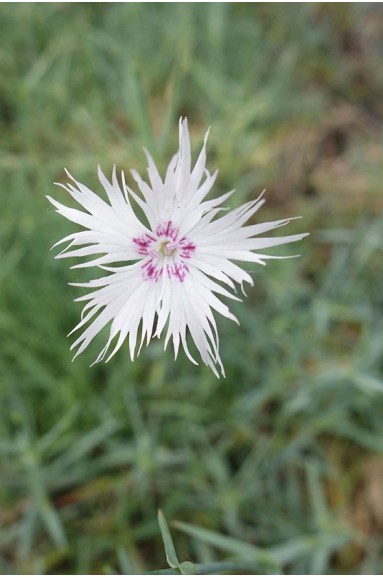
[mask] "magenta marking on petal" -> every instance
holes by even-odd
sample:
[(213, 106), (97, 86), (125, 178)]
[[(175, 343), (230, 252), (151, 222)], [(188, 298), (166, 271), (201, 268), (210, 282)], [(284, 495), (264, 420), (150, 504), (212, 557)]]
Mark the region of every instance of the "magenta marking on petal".
[(148, 260), (150, 261), (145, 261), (141, 266), (143, 278), (145, 280), (149, 280), (157, 282), (160, 278), (162, 275), (163, 271), (163, 267), (156, 267), (153, 263), (153, 259)]
[[(194, 244), (192, 242), (188, 241), (186, 245), (180, 243), (181, 252), (179, 256), (183, 259), (190, 259), (196, 248)], [(185, 241), (187, 241), (186, 238)]]
[(133, 242), (134, 242), (140, 255), (145, 255), (149, 254), (149, 249), (152, 244), (156, 241), (156, 238), (151, 235), (147, 233), (145, 233), (139, 237), (133, 238)]
[(184, 263), (180, 262), (181, 263), (175, 263), (171, 266), (167, 265), (167, 273), (169, 278), (175, 277), (176, 278), (181, 282), (183, 282), (188, 271), (187, 267)]
[(172, 221), (167, 221), (164, 223), (162, 223), (158, 225), (156, 229), (156, 233), (158, 237), (167, 237), (174, 241), (178, 238), (179, 229), (173, 225)]
[(170, 232), (170, 237), (174, 242), (176, 241), (178, 236), (179, 230), (178, 228), (172, 228)]
[(139, 255), (147, 257), (141, 265), (142, 277), (146, 281), (158, 282), (164, 274), (170, 279), (174, 278), (182, 283), (190, 270), (184, 261), (190, 259), (197, 247), (185, 236), (179, 239), (179, 229), (170, 220), (159, 224), (156, 228), (155, 233), (145, 233), (138, 237), (133, 238), (133, 242)]

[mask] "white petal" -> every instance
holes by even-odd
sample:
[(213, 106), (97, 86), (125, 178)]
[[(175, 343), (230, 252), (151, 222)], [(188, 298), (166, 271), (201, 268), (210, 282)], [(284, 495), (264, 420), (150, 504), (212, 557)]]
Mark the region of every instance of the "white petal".
[(176, 176), (177, 197), (181, 197), (183, 195), (186, 188), (188, 179), (190, 178), (191, 160), (191, 152), (189, 132), (187, 119), (180, 119), (179, 126), (179, 135), (180, 145), (177, 165), (175, 170)]

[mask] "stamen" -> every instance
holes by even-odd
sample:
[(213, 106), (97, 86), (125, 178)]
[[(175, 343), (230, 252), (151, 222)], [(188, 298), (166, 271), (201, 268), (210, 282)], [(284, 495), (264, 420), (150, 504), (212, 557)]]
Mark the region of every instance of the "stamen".
[(185, 262), (191, 258), (195, 250), (195, 245), (186, 237), (178, 238), (179, 234), (178, 228), (173, 225), (170, 220), (157, 226), (155, 234), (145, 234), (139, 237), (133, 239), (138, 254), (146, 258), (141, 266), (143, 278), (145, 281), (149, 280), (157, 282), (162, 278), (163, 282), (166, 275), (169, 278), (175, 277), (182, 283), (189, 270)]
[(178, 247), (178, 244), (174, 242), (168, 241), (164, 243), (163, 248), (164, 254), (167, 256), (174, 254)]

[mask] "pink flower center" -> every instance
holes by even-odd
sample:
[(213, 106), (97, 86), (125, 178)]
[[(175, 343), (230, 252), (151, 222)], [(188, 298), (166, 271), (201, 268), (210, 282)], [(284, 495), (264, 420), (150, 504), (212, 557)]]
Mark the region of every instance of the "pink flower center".
[(172, 224), (172, 221), (168, 221), (158, 225), (154, 233), (146, 233), (133, 239), (137, 252), (143, 259), (141, 267), (143, 279), (157, 282), (164, 274), (171, 278), (176, 278), (182, 283), (189, 270), (187, 262), (194, 253), (196, 248), (194, 244), (185, 236), (179, 237), (179, 229)]

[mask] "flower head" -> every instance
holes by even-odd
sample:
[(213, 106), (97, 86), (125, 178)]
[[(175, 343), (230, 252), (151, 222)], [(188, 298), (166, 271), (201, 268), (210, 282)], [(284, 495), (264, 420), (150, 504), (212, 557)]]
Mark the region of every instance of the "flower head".
[[(189, 360), (197, 364), (188, 347), (187, 337), (189, 333), (203, 361), (218, 376), (217, 365), (225, 375), (219, 353), (219, 341), (214, 311), (239, 323), (227, 306), (221, 301), (221, 297), (239, 300), (232, 292), (237, 284), (253, 283), (249, 273), (234, 262), (251, 262), (264, 265), (267, 259), (279, 257), (261, 254), (260, 250), (300, 240), (305, 234), (276, 237), (258, 236), (288, 223), (293, 219), (284, 219), (265, 223), (245, 225), (265, 201), (262, 196), (222, 215), (222, 204), (232, 195), (232, 191), (212, 200), (205, 200), (217, 177), (217, 170), (211, 175), (206, 168), (206, 146), (208, 132), (196, 163), (192, 168), (190, 143), (187, 120), (179, 119), (179, 149), (167, 168), (165, 179), (161, 178), (152, 158), (147, 151), (149, 184), (135, 171), (131, 171), (141, 195), (127, 187), (123, 173), (119, 184), (114, 167), (111, 183), (107, 180), (99, 167), (98, 175), (107, 197), (108, 203), (67, 173), (72, 182), (62, 186), (84, 210), (70, 208), (49, 197), (57, 212), (85, 229), (66, 237), (56, 244), (69, 243), (56, 258), (76, 257), (89, 258), (74, 267), (92, 266), (108, 271), (107, 275), (89, 282), (73, 284), (92, 290), (75, 301), (86, 301), (80, 322), (73, 331), (83, 330), (72, 346), (80, 354), (104, 327), (110, 323), (109, 339), (95, 361), (110, 360), (127, 338), (132, 361), (145, 342), (147, 346), (152, 337), (165, 333), (165, 348), (171, 339), (176, 357), (181, 344)], [(140, 208), (143, 219), (139, 219), (134, 209), (135, 203)]]

